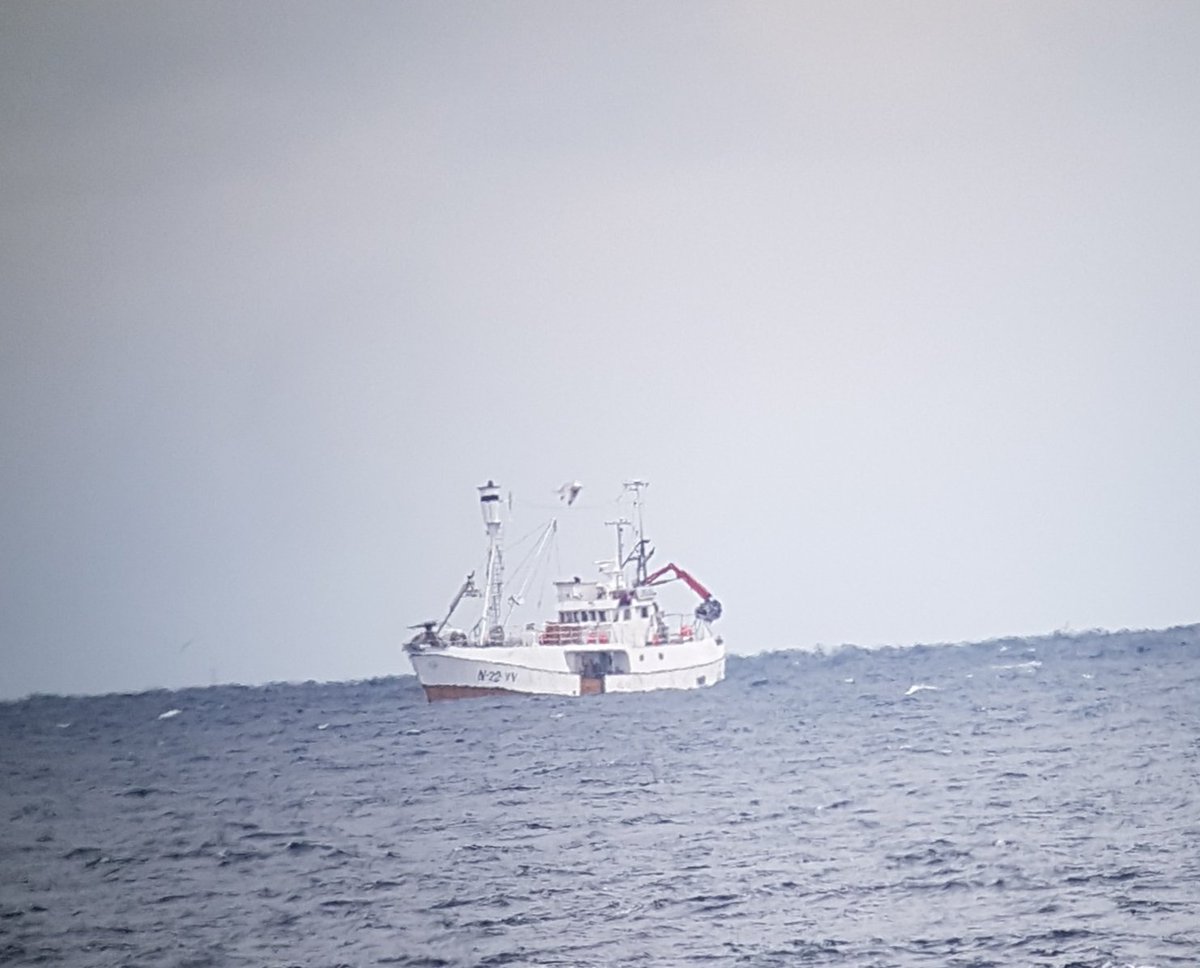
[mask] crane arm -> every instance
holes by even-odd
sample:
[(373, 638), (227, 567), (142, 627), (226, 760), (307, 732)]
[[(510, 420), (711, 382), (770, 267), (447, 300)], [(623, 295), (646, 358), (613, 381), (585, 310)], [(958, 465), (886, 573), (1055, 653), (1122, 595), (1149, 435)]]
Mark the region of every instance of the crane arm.
[(682, 580), (705, 601), (713, 596), (702, 584), (687, 572), (673, 563), (669, 563), (648, 576), (642, 584), (648, 585), (653, 584), (669, 572), (673, 573), (674, 577)]
[(706, 621), (713, 621), (720, 617), (722, 610), (720, 602), (714, 598), (709, 590), (690, 574), (673, 563), (669, 563), (648, 576), (641, 584), (650, 585), (655, 583), (666, 574), (672, 573), (674, 577), (684, 581), (702, 600), (696, 611), (697, 618)]

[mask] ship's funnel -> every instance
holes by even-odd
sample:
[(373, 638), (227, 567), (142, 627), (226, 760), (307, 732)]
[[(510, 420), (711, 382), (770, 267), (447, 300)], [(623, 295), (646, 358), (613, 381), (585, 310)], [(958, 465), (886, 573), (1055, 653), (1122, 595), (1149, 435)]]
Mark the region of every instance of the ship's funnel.
[(501, 525), (500, 511), (500, 488), (490, 479), (486, 485), (479, 486), (482, 518), (490, 534), (494, 533)]

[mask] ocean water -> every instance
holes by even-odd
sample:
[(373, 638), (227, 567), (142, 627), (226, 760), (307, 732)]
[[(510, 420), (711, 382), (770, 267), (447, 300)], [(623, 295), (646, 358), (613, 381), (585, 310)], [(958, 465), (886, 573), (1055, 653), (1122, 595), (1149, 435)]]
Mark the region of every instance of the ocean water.
[(1200, 630), (1199, 626), (1156, 632), (1079, 635), (956, 646), (776, 653), (730, 660), (728, 680), (711, 690), (574, 700), (499, 698), (427, 705), (413, 678), (399, 677), (362, 683), (227, 687), (86, 698), (37, 697), (0, 706), (0, 964), (77, 966), (482, 965), (1167, 966), (1200, 964)]

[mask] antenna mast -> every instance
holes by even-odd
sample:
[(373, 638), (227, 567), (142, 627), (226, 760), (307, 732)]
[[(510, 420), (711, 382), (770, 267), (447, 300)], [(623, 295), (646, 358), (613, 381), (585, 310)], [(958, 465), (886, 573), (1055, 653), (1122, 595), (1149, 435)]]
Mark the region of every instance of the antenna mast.
[(632, 523), (623, 517), (617, 519), (604, 522), (606, 526), (612, 526), (616, 529), (617, 541), (616, 573), (619, 581), (619, 587), (623, 587), (625, 583), (624, 568), (626, 563), (623, 537), (625, 528)]
[(647, 552), (647, 541), (644, 534), (642, 490), (649, 487), (649, 482), (638, 479), (624, 482), (623, 489), (633, 492), (633, 504), (636, 521), (636, 533), (637, 539), (633, 553), (636, 558), (636, 575), (635, 586), (644, 584), (647, 574), (647, 564), (652, 552)]

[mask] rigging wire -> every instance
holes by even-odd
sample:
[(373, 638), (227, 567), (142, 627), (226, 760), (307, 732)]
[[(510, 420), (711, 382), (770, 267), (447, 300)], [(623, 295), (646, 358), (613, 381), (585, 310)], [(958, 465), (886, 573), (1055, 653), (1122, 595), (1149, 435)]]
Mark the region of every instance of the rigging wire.
[[(536, 607), (540, 615), (543, 607), (546, 589), (549, 583), (549, 579), (553, 577), (549, 572), (550, 562), (550, 554), (544, 554), (539, 558), (540, 572), (537, 576), (538, 597)], [(550, 548), (557, 562), (558, 554), (557, 527), (555, 527), (550, 537)]]
[(557, 533), (557, 519), (553, 519), (544, 527), (540, 540), (522, 562), (513, 572), (513, 581), (519, 575), (533, 557), (533, 563), (518, 591), (508, 596), (509, 609), (505, 619), (506, 626), (511, 618), (514, 610), (524, 604), (524, 597), (531, 582), (538, 574), (538, 564), (543, 560), (546, 547), (551, 538)]
[[(539, 540), (530, 550), (522, 560), (510, 571), (511, 581), (515, 581), (529, 562), (536, 556), (540, 557), (540, 552), (544, 547), (544, 540), (549, 532), (556, 527), (557, 523), (553, 518), (549, 523), (538, 529), (543, 540)], [(522, 589), (522, 594), (528, 583), (528, 579)]]
[(518, 549), (528, 540), (533, 536), (542, 534), (547, 526), (546, 524), (540, 524), (519, 539), (511, 543), (510, 548)]

